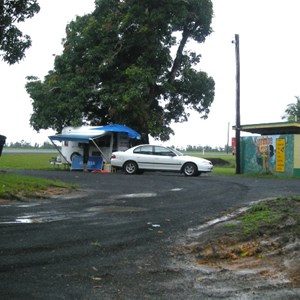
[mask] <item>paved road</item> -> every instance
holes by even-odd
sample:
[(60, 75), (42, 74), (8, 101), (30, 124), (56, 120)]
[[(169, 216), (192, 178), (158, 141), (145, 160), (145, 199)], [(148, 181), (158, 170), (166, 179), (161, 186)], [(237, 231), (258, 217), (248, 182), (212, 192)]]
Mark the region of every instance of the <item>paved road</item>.
[(127, 176), (123, 174), (89, 174), (52, 170), (54, 171), (19, 171), (23, 174), (39, 176), (80, 184), (80, 189), (75, 193), (51, 199), (37, 199), (27, 203), (0, 204), (0, 299), (7, 299), (198, 299), (192, 286), (175, 283), (181, 282), (182, 272), (170, 264), (174, 244), (188, 229), (248, 203), (262, 198), (295, 194), (300, 195), (299, 180), (245, 178), (240, 176), (226, 177), (212, 175), (190, 178), (175, 174), (149, 173), (138, 176)]

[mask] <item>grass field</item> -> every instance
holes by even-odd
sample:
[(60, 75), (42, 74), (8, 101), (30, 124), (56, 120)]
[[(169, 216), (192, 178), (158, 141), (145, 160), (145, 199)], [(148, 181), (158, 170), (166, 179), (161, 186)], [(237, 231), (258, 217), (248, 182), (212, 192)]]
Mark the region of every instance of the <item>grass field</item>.
[[(0, 170), (15, 169), (27, 169), (46, 170), (50, 170), (54, 167), (48, 163), (50, 159), (56, 155), (54, 154), (46, 154), (42, 153), (30, 154), (12, 154), (3, 154), (0, 158)], [(229, 154), (226, 154), (206, 153), (203, 157), (202, 152), (187, 152), (186, 155), (201, 157), (208, 159), (212, 161), (214, 165), (214, 173), (219, 174), (230, 175), (235, 173), (235, 157)]]
[(8, 153), (10, 154), (3, 154), (0, 158), (0, 169), (35, 169), (39, 170), (46, 169), (44, 170), (54, 168), (49, 163), (50, 159), (56, 155), (50, 154), (39, 153), (33, 154), (23, 154), (19, 153), (17, 154), (12, 154)]
[(2, 170), (4, 172), (0, 172), (0, 198), (12, 200), (17, 199), (35, 194), (36, 192), (45, 190), (50, 187), (55, 187), (72, 188), (72, 185), (68, 185), (62, 182), (58, 181), (52, 181), (39, 178), (23, 176), (13, 174), (9, 174), (5, 172), (5, 170), (18, 169), (26, 169), (47, 170), (51, 170), (53, 167), (49, 164), (49, 160), (54, 154), (3, 154), (0, 158), (0, 171)]
[[(37, 191), (46, 189), (46, 188), (51, 186), (68, 187), (72, 187), (67, 185), (62, 182), (57, 182), (36, 178), (22, 176), (11, 174), (6, 174), (5, 170), (19, 169), (46, 170), (51, 170), (54, 168), (48, 161), (55, 155), (51, 154), (38, 153), (34, 154), (20, 154), (4, 153), (0, 158), (0, 171), (3, 170), (0, 174), (0, 198), (10, 199), (14, 199), (14, 195), (30, 195)], [(235, 157), (228, 155), (218, 155), (211, 153), (206, 153), (204, 157), (201, 152), (191, 152), (185, 154), (210, 159), (214, 165), (213, 173), (221, 175), (235, 175)]]
[(234, 175), (235, 173), (235, 156), (234, 156), (230, 154), (220, 154), (212, 152), (213, 153), (207, 153), (206, 152), (204, 156), (202, 152), (185, 152), (186, 155), (188, 155), (205, 158), (206, 159), (211, 160), (214, 166), (213, 172), (214, 174), (223, 175)]

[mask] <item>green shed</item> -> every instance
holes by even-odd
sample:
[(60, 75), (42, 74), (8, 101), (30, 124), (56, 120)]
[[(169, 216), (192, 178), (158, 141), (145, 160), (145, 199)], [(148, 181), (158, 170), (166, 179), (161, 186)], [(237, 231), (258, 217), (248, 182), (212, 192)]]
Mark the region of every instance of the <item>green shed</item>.
[(241, 137), (240, 142), (240, 151), (241, 173), (259, 173), (257, 174), (267, 173), (282, 176), (300, 176), (300, 123), (280, 122), (282, 123), (271, 123), (261, 124), (243, 125), (239, 128), (242, 131), (260, 135), (246, 136)]

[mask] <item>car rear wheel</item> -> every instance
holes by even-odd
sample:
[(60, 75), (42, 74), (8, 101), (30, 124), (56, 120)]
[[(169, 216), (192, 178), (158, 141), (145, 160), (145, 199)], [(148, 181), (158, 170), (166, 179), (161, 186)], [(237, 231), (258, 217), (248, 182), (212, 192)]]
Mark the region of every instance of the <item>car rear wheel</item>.
[(138, 172), (138, 168), (137, 164), (133, 161), (127, 161), (124, 165), (124, 169), (126, 173), (132, 175), (132, 174), (136, 174)]
[(197, 176), (199, 173), (197, 167), (194, 163), (186, 163), (183, 167), (183, 172), (185, 176)]

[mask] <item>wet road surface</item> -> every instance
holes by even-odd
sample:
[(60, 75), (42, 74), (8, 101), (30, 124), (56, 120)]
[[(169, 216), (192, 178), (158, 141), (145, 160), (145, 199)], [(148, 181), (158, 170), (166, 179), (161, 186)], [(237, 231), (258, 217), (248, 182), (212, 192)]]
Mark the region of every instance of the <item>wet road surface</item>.
[[(210, 175), (190, 179), (177, 174), (157, 173), (147, 173), (135, 176), (127, 176), (121, 173), (113, 174), (100, 174), (60, 171), (19, 171), (25, 175), (31, 175), (78, 184), (80, 187), (76, 192), (49, 199), (35, 199), (29, 202), (2, 203), (0, 207), (0, 299), (7, 299), (206, 299), (193, 286), (182, 281), (183, 272), (171, 263), (174, 243), (190, 229), (218, 217), (258, 199), (288, 195), (300, 195), (299, 179), (267, 179), (247, 178), (240, 176), (226, 177)], [(212, 294), (209, 299), (217, 299)]]

